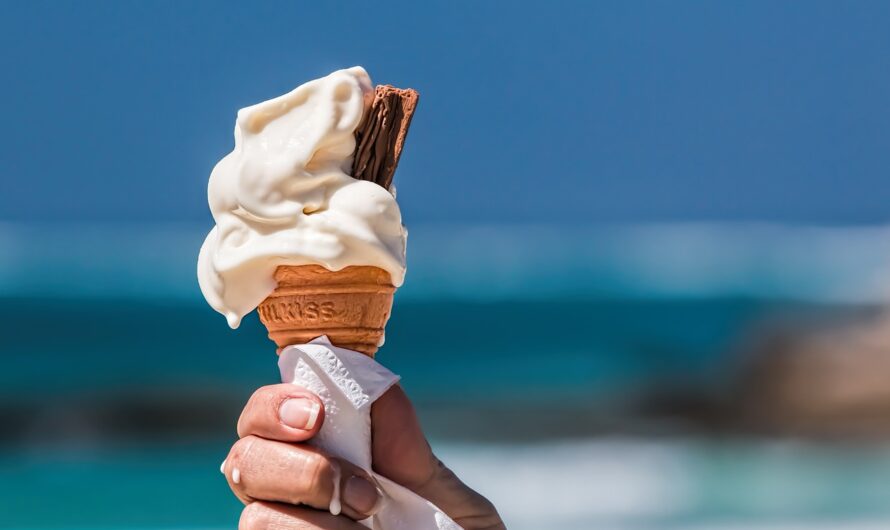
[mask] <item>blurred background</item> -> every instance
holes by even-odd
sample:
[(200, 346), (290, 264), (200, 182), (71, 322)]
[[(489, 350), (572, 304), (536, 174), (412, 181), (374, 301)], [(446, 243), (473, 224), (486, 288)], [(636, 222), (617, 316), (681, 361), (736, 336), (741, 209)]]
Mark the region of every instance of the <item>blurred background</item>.
[(0, 528), (234, 528), (240, 509), (217, 470), (235, 437), (234, 422), (253, 388), (277, 381), (275, 351), (254, 314), (235, 332), (204, 303), (195, 280), (196, 253), (212, 223), (206, 203), (206, 182), (214, 163), (232, 149), (235, 111), (340, 68), (362, 64), (377, 82), (417, 88), (423, 97), (395, 180), (410, 237), (408, 282), (399, 292), (380, 361), (401, 375), (439, 454), (467, 481), (495, 502), (511, 529), (720, 529), (887, 528), (890, 523), (890, 211), (890, 4), (883, 2), (462, 2), (407, 4), (272, 2), (40, 2), (0, 3), (0, 97), (4, 105), (0, 160)]

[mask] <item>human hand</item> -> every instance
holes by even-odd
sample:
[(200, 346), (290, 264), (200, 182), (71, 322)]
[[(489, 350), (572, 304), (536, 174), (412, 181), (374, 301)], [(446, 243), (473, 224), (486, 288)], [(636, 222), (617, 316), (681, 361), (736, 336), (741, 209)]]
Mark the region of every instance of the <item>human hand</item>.
[[(221, 467), (233, 492), (245, 505), (239, 525), (239, 530), (257, 530), (273, 528), (277, 530), (362, 530), (366, 528), (355, 522), (371, 516), (380, 508), (381, 494), (374, 481), (364, 470), (345, 460), (327, 455), (318, 449), (303, 443), (316, 435), (324, 420), (324, 409), (320, 398), (298, 385), (279, 384), (259, 388), (249, 400), (238, 422), (238, 439)], [(371, 406), (373, 471), (407, 488), (436, 505), (465, 530), (505, 530), (504, 525), (492, 504), (463, 483), (435, 457), (422, 431), (410, 401), (399, 386), (394, 386)], [(335, 488), (340, 489), (341, 515), (332, 515), (331, 504)]]

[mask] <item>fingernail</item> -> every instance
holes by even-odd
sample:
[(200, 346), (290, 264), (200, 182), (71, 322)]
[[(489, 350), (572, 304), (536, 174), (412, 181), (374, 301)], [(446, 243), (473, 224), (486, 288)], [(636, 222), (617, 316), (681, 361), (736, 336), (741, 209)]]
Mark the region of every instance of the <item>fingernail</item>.
[(303, 398), (293, 398), (285, 401), (280, 407), (279, 412), (279, 416), (282, 422), (291, 427), (303, 430), (311, 430), (317, 422), (320, 411), (320, 405), (316, 402), (312, 400)]
[(364, 478), (357, 476), (352, 476), (347, 481), (344, 487), (343, 494), (343, 501), (355, 511), (369, 516), (375, 514), (379, 509), (382, 496), (374, 484)]
[(220, 472), (223, 474), (225, 474), (225, 470), (226, 460), (223, 460), (220, 467)]

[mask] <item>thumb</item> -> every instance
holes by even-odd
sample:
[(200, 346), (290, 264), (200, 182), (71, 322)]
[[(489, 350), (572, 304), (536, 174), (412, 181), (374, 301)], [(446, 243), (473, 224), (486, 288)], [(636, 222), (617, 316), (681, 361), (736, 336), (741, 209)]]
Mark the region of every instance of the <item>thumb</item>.
[(490, 502), (467, 486), (434, 455), (423, 433), (411, 402), (400, 386), (394, 386), (375, 402), (372, 409), (372, 454), (374, 471), (411, 490), (440, 508), (462, 527), (471, 530), (482, 529), (503, 530), (504, 526), (494, 507)]
[(391, 388), (372, 405), (372, 456), (374, 470), (393, 481), (415, 491), (432, 480), (437, 471), (439, 464), (431, 449), (421, 428), (412, 404), (400, 386), (396, 385)]

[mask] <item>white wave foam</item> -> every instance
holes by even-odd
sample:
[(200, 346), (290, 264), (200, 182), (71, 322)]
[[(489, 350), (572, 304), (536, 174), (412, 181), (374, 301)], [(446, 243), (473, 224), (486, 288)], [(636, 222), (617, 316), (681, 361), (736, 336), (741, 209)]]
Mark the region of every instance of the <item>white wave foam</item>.
[(699, 297), (718, 296), (748, 296), (836, 302), (882, 302), (890, 298), (890, 227), (811, 227), (753, 224), (673, 224), (669, 225), (609, 226), (586, 228), (526, 227), (475, 227), (416, 230), (411, 233), (410, 280), (404, 293), (428, 295), (488, 298), (527, 296)]
[(826, 447), (790, 443), (744, 442), (723, 443), (679, 439), (660, 441), (615, 438), (561, 442), (524, 446), (498, 445), (446, 445), (439, 450), (440, 456), (462, 479), (493, 501), (511, 530), (552, 529), (675, 529), (712, 530), (885, 529), (890, 521), (890, 488), (884, 487), (886, 474), (890, 468), (890, 446), (870, 449)]
[[(753, 224), (675, 224), (575, 228), (536, 226), (411, 226), (408, 279), (399, 296), (406, 299), (483, 299), (569, 297), (690, 297), (745, 296), (831, 302), (884, 302), (890, 299), (890, 227), (808, 227)], [(174, 225), (127, 227), (101, 225), (31, 226), (0, 224), (0, 295), (13, 296), (49, 295), (92, 296), (199, 297), (195, 276), (195, 260), (205, 227)]]
[(618, 442), (594, 442), (590, 443), (564, 443), (534, 446), (446, 447), (439, 455), (462, 479), (492, 500), (511, 529), (534, 528), (582, 528), (594, 521), (615, 521), (645, 518), (669, 518), (689, 510), (692, 497), (689, 485), (683, 474), (683, 456), (664, 447), (646, 444), (633, 446)]

